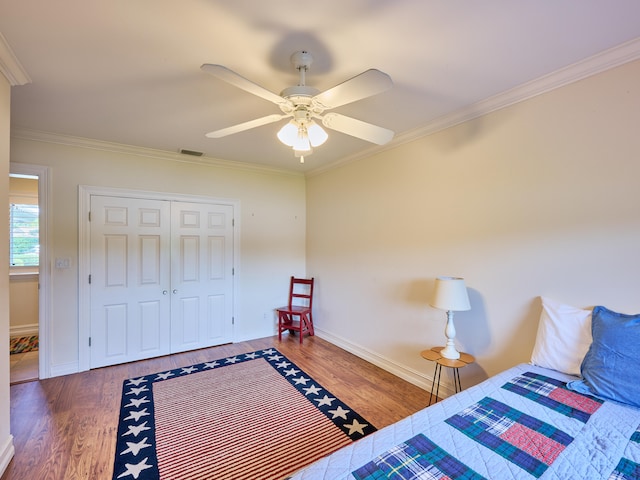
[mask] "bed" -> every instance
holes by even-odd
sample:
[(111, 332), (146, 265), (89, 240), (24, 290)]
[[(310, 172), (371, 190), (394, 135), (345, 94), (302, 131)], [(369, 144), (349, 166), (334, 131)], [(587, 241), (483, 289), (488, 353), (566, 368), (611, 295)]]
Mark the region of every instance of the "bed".
[[(354, 443), (316, 462), (293, 475), (290, 480), (345, 479), (368, 480), (387, 479), (536, 479), (640, 479), (640, 315), (623, 315), (598, 306), (592, 310), (574, 309), (569, 313), (557, 307), (567, 307), (543, 300), (543, 310), (532, 361), (549, 365), (520, 364), (507, 370)], [(558, 327), (571, 333), (558, 335)], [(573, 342), (569, 347), (557, 343)], [(588, 341), (583, 337), (587, 330)]]

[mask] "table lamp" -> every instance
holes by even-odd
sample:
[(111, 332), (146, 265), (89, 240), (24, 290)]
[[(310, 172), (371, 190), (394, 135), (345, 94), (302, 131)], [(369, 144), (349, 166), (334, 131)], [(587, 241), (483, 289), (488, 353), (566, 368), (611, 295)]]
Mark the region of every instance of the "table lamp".
[(436, 278), (434, 294), (430, 306), (447, 311), (447, 321), (445, 331), (447, 342), (445, 347), (440, 353), (445, 358), (452, 359), (456, 359), (460, 358), (460, 354), (455, 347), (454, 340), (456, 332), (453, 320), (453, 311), (465, 311), (470, 310), (470, 305), (467, 290), (463, 278), (445, 276)]

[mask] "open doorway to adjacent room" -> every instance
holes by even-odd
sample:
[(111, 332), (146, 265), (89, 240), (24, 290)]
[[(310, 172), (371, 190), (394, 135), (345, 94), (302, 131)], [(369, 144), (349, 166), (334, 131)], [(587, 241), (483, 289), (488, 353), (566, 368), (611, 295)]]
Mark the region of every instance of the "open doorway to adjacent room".
[(40, 258), (38, 182), (38, 176), (11, 174), (9, 186), (9, 215), (10, 249), (9, 255), (10, 269), (10, 383), (13, 384), (39, 379), (38, 356), (39, 334), (39, 280)]
[(9, 253), (10, 281), (9, 301), (10, 305), (10, 327), (9, 331), (10, 355), (10, 384), (22, 383), (48, 377), (42, 371), (43, 359), (46, 328), (47, 311), (45, 299), (48, 294), (48, 280), (47, 269), (48, 257), (46, 253), (47, 211), (46, 205), (48, 193), (47, 184), (48, 171), (46, 167), (17, 164), (11, 164), (9, 183), (9, 213), (10, 249)]

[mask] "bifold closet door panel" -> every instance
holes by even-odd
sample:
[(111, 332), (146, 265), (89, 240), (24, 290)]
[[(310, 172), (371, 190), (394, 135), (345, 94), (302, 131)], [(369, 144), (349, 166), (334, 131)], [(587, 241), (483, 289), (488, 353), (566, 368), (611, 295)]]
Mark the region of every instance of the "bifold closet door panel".
[(170, 202), (154, 200), (101, 196), (92, 196), (90, 225), (91, 237), (90, 283), (91, 299), (91, 368), (138, 360), (170, 353), (171, 304), (170, 287), (170, 242), (171, 238), (170, 215)]
[(233, 207), (229, 205), (172, 202), (172, 304), (171, 351), (177, 352), (227, 343), (232, 341), (233, 303)]

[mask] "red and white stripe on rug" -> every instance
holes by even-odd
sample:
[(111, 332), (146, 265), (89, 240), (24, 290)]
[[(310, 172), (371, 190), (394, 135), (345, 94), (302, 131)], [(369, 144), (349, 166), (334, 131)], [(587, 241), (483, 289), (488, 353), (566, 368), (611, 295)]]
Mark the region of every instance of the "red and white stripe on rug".
[(281, 479), (352, 441), (263, 358), (253, 360), (164, 381), (153, 384), (156, 425), (156, 449), (161, 480), (198, 479), (234, 480)]

